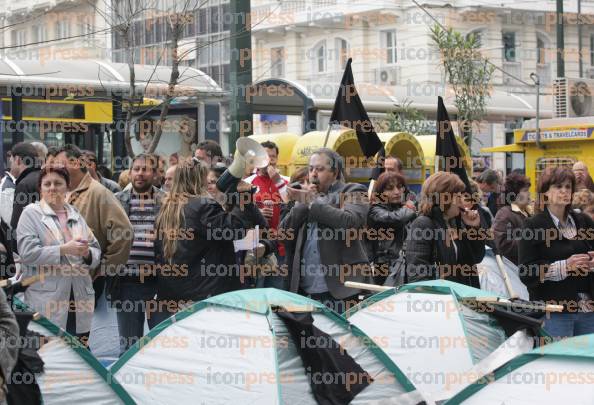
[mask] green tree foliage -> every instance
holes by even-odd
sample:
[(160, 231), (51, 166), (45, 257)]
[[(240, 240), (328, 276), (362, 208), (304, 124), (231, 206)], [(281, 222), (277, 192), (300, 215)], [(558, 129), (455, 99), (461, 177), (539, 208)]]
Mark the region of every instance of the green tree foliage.
[(431, 30), (431, 39), (440, 51), (441, 59), (446, 75), (446, 80), (455, 93), (455, 105), (458, 110), (457, 118), (458, 124), (467, 145), (471, 147), (473, 124), (478, 122), (486, 115), (486, 104), (489, 97), (491, 88), (490, 84), (494, 67), (480, 52), (480, 41), (476, 35), (472, 34), (465, 36), (451, 28), (445, 30), (436, 24)]
[(396, 105), (397, 109), (389, 113), (386, 118), (388, 132), (406, 132), (415, 135), (432, 133), (434, 130), (433, 126), (428, 123), (424, 114), (417, 109), (411, 106), (412, 101), (405, 100), (401, 105)]

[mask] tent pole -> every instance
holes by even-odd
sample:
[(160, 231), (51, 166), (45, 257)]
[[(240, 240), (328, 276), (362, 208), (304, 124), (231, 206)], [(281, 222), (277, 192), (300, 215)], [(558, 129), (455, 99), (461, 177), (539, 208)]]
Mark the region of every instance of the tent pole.
[(356, 282), (346, 281), (344, 284), (345, 287), (352, 288), (368, 290), (373, 291), (378, 291), (380, 292), (390, 290), (395, 288), (393, 287), (383, 286), (371, 284)]
[(500, 255), (496, 254), (495, 256), (498, 267), (503, 278), (509, 295), (510, 299), (517, 299), (518, 297), (513, 288), (511, 282), (507, 273), (505, 270), (504, 264)]

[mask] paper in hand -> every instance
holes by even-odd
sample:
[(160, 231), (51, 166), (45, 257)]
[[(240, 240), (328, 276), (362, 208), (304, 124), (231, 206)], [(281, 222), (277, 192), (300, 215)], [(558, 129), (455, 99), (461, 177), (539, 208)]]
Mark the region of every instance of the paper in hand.
[(255, 229), (251, 229), (247, 231), (246, 237), (240, 240), (233, 241), (234, 247), (235, 252), (245, 250), (252, 250), (256, 249), (259, 243), (259, 226), (256, 226)]

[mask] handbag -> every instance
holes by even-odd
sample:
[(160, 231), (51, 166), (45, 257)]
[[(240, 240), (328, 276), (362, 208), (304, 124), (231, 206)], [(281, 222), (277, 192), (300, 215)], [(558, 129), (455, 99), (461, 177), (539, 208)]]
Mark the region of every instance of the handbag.
[(389, 272), (388, 276), (384, 282), (384, 286), (393, 287), (398, 287), (402, 285), (406, 284), (407, 280), (406, 269), (406, 260), (404, 252), (403, 254), (404, 247), (400, 252), (398, 258), (390, 263)]
[[(408, 281), (407, 275), (406, 254), (406, 238), (405, 238), (401, 249), (397, 258), (390, 263), (388, 276), (384, 282), (384, 286), (393, 287), (398, 287), (407, 283)], [(409, 225), (407, 225), (407, 232), (409, 229)]]

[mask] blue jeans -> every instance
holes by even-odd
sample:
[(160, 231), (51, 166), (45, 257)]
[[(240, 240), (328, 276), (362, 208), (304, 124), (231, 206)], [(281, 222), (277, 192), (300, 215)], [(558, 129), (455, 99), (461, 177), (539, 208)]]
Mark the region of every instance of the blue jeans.
[(572, 313), (551, 313), (549, 318), (545, 317), (544, 320), (543, 328), (556, 340), (563, 338), (594, 333), (594, 313), (570, 312)]
[(145, 314), (150, 329), (155, 326), (156, 319), (153, 312), (149, 313), (149, 310), (154, 311), (155, 305), (148, 305), (149, 301), (155, 304), (156, 284), (153, 283), (122, 282), (119, 288), (119, 295), (120, 299), (112, 302), (117, 312), (117, 319), (120, 338), (120, 355), (122, 354), (138, 341), (144, 334)]

